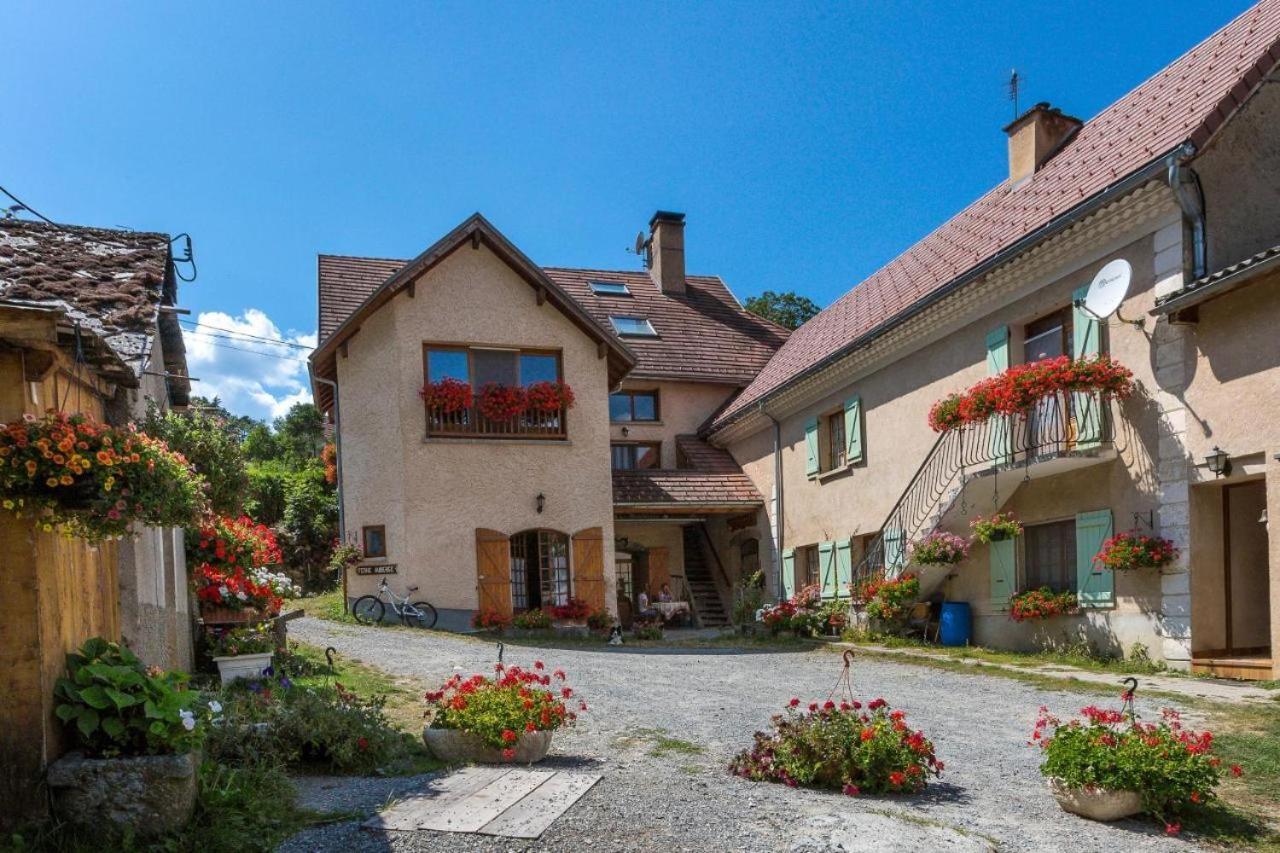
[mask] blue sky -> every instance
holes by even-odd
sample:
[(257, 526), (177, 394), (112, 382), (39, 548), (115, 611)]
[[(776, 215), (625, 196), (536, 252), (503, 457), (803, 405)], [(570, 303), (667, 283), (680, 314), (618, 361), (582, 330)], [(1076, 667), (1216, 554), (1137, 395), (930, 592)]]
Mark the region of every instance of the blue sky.
[[(797, 289), (824, 306), (1005, 176), (1004, 126), (1013, 114), (1004, 88), (1011, 66), (1025, 76), (1023, 106), (1043, 99), (1087, 119), (1248, 7), (1246, 2), (934, 3), (761, 4), (757, 3), (495, 4), (481, 3), (44, 3), (6, 5), (0, 183), (55, 221), (192, 234), (200, 277), (181, 291), (181, 301), (205, 325), (314, 344), (316, 253), (412, 257), (474, 210), (481, 211), (538, 263), (632, 269), (638, 261), (624, 251), (656, 208), (686, 211), (689, 270), (722, 275), (741, 299), (765, 289)], [(264, 418), (307, 396), (303, 364), (228, 346), (299, 356), (303, 350), (190, 336), (192, 374), (237, 410)]]

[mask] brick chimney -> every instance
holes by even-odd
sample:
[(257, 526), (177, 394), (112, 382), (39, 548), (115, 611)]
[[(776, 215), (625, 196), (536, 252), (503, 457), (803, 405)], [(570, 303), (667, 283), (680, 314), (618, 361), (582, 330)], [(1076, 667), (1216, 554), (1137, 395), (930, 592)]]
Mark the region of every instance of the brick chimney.
[(1016, 185), (1038, 171), (1084, 124), (1081, 120), (1063, 113), (1046, 102), (1041, 102), (1032, 107), (1004, 128), (1008, 136), (1009, 168), (1009, 182)]
[(685, 213), (657, 211), (650, 220), (650, 239), (649, 264), (651, 277), (665, 295), (684, 295), (686, 288), (684, 240), (684, 227)]

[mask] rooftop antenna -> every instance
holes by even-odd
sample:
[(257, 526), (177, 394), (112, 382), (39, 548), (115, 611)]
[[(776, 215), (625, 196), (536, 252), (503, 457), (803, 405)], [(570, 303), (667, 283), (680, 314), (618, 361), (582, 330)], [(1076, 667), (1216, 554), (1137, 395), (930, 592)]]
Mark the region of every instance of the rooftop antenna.
[(648, 264), (648, 254), (650, 247), (650, 242), (645, 236), (644, 231), (639, 231), (636, 236), (633, 249), (628, 249), (627, 252), (639, 256), (644, 260), (646, 265)]
[(1019, 104), (1019, 95), (1022, 78), (1016, 68), (1012, 69), (1008, 83), (1009, 96), (1013, 106), (1013, 116), (1015, 120), (1020, 115)]

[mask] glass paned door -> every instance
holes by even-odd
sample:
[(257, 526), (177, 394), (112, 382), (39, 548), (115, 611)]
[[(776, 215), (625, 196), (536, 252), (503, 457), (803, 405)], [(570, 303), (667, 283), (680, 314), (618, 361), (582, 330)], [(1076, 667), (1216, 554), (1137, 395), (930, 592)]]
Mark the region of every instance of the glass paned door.
[(557, 606), (566, 604), (570, 595), (570, 582), (568, 548), (568, 537), (557, 531), (539, 531), (538, 540), (540, 577), (543, 606)]

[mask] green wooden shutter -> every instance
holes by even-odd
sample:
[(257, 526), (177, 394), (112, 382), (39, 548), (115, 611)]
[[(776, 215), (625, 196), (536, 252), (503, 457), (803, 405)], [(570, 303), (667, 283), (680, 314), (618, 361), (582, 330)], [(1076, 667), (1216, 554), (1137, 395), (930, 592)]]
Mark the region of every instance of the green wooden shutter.
[(795, 549), (788, 548), (783, 550), (782, 561), (782, 594), (784, 598), (789, 598), (795, 593)]
[[(1097, 448), (1100, 444), (1102, 436), (1102, 403), (1100, 395), (1083, 392), (1072, 392), (1071, 402), (1076, 428), (1077, 447), (1081, 449)], [(1097, 318), (1087, 312), (1077, 303), (1083, 300), (1089, 289), (1085, 287), (1075, 291), (1073, 305), (1073, 357), (1077, 359), (1095, 357), (1101, 353), (1101, 326)]]
[(819, 544), (819, 564), (823, 598), (835, 598), (838, 592), (835, 557), (835, 542), (824, 542)]
[(999, 610), (1007, 609), (1011, 597), (1015, 590), (1016, 582), (1016, 539), (991, 542), (988, 546), (990, 560), (991, 604)]
[(885, 528), (883, 535), (884, 563), (887, 575), (893, 575), (906, 564), (905, 534), (903, 530), (896, 528)]
[(1098, 511), (1078, 513), (1076, 517), (1076, 543), (1077, 597), (1081, 607), (1090, 608), (1108, 607), (1114, 605), (1114, 577), (1112, 571), (1095, 566), (1093, 561), (1105, 541), (1113, 532), (1113, 521), (1111, 509)]
[(862, 460), (863, 452), (862, 407), (860, 397), (856, 395), (846, 400), (844, 404), (844, 423), (846, 442), (846, 461), (851, 464)]
[(818, 418), (814, 417), (805, 422), (805, 437), (807, 453), (806, 474), (811, 478), (816, 477), (819, 470), (819, 437), (818, 433), (819, 423)]
[[(1007, 464), (1012, 461), (1011, 450), (1011, 436), (1012, 422), (1010, 416), (996, 415), (990, 420), (989, 449), (993, 464)], [(987, 374), (993, 376), (1003, 372), (1009, 368), (1009, 344), (1010, 332), (1008, 326), (1001, 326), (989, 332), (986, 337), (987, 365)]]
[(851, 593), (849, 587), (852, 577), (851, 540), (837, 540), (835, 550), (837, 582), (838, 586), (836, 594), (840, 597), (849, 597)]

